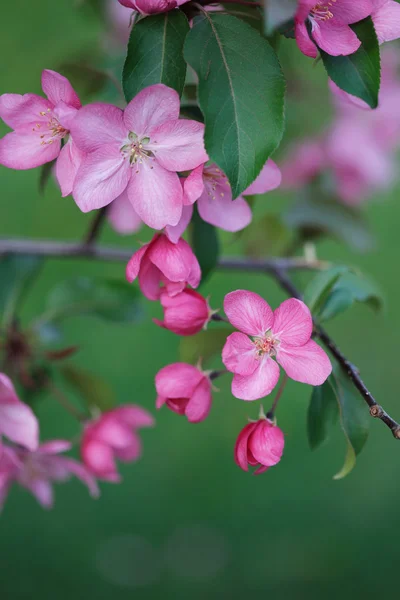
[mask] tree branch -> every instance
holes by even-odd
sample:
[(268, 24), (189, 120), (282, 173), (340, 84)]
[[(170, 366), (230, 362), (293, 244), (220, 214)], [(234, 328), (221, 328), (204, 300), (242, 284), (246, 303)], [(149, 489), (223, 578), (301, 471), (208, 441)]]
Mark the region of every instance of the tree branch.
[(93, 219), (90, 224), (89, 228), (85, 237), (84, 236), (83, 244), (87, 246), (91, 246), (96, 240), (100, 233), (106, 217), (108, 206), (105, 206), (97, 211)]

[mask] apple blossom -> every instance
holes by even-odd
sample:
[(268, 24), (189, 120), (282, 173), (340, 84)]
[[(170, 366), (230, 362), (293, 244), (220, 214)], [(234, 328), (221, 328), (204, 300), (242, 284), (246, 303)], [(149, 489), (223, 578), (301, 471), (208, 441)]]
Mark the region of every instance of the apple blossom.
[(120, 4), (128, 8), (130, 8), (138, 12), (143, 15), (147, 15), (161, 13), (169, 11), (183, 4), (189, 0), (118, 0)]
[(180, 101), (176, 91), (162, 84), (156, 84), (142, 90), (127, 106), (124, 111), (112, 105), (98, 103), (85, 106), (78, 114), (72, 125), (72, 135), (79, 149), (86, 154), (76, 176), (73, 192), (73, 197), (83, 213), (108, 205), (126, 191), (136, 213), (147, 225), (155, 229), (161, 229), (167, 225), (176, 225), (182, 216), (183, 192), (177, 172), (195, 168), (207, 160), (203, 140), (204, 125), (194, 120), (179, 119)]
[(174, 363), (163, 368), (156, 374), (155, 383), (157, 393), (156, 406), (159, 410), (165, 403), (169, 409), (178, 414), (186, 416), (189, 422), (195, 423), (203, 421), (208, 415), (212, 405), (211, 382), (207, 372), (203, 372), (200, 368), (194, 366), (186, 363)]
[[(361, 42), (349, 25), (357, 22), (369, 16), (373, 10), (373, 0), (323, 0), (319, 1), (313, 0), (298, 0), (298, 7), (295, 16), (295, 35), (298, 47), (305, 55), (315, 58), (317, 57), (317, 46), (329, 54), (335, 56), (353, 54), (360, 46)], [(309, 34), (308, 25), (312, 33)]]
[(56, 170), (56, 176), (64, 197), (71, 193), (73, 181), (78, 167), (83, 157), (82, 153), (75, 145), (71, 137), (62, 148), (62, 142), (70, 133), (71, 125), (81, 106), (80, 100), (68, 80), (60, 74), (50, 70), (44, 70), (42, 74), (42, 88), (48, 99), (32, 94), (4, 94), (0, 96), (0, 118), (14, 131), (5, 135), (0, 141), (0, 164), (13, 169), (21, 170), (34, 168), (57, 159)]
[(172, 297), (165, 292), (160, 295), (160, 301), (164, 311), (164, 320), (153, 319), (156, 324), (169, 330), (179, 335), (187, 336), (196, 334), (206, 327), (211, 318), (213, 312), (210, 308), (207, 300), (200, 294), (188, 288)]
[(394, 0), (371, 0), (373, 6), (373, 10), (371, 15), (377, 36), (380, 43), (386, 42), (398, 39), (400, 36), (400, 4)]
[[(129, 282), (133, 282), (138, 277), (141, 292), (150, 300), (158, 300), (164, 290), (168, 295), (173, 296), (183, 291), (188, 283), (193, 288), (198, 287), (201, 277), (201, 272), (199, 264), (190, 246), (185, 240), (181, 239), (174, 245), (165, 234), (155, 234), (151, 242), (142, 246), (139, 250), (134, 253), (126, 267), (126, 277)], [(159, 284), (163, 284), (162, 289)]]
[(241, 331), (229, 335), (222, 352), (222, 360), (227, 369), (234, 374), (232, 385), (232, 394), (240, 399), (249, 401), (259, 399), (269, 394), (277, 384), (280, 373), (278, 363), (282, 366), (288, 376), (294, 380), (316, 386), (322, 384), (331, 373), (332, 367), (328, 356), (311, 338), (313, 326), (311, 314), (307, 306), (300, 300), (293, 298), (286, 300), (273, 312), (265, 300), (255, 293), (243, 290), (236, 290), (225, 296), (224, 309), (230, 323)]
[(271, 467), (277, 464), (281, 459), (284, 447), (284, 435), (281, 429), (272, 421), (266, 418), (261, 418), (256, 422), (250, 422), (240, 432), (235, 445), (234, 454), (235, 463), (243, 470), (248, 471), (248, 465), (258, 467), (254, 472), (255, 475), (263, 473)]
[(39, 428), (37, 419), (34, 414), (31, 408), (22, 402), (18, 397), (12, 382), (5, 374), (0, 373), (0, 442), (2, 434), (10, 440), (27, 448), (32, 451), (36, 450), (38, 446), (38, 432)]
[(132, 462), (138, 460), (141, 454), (141, 441), (136, 430), (145, 427), (150, 427), (154, 425), (154, 420), (151, 414), (139, 406), (127, 404), (103, 413), (99, 418), (86, 424), (84, 429), (81, 446), (81, 456), (87, 469), (98, 478), (116, 483), (122, 480), (116, 469), (115, 459), (125, 462)]

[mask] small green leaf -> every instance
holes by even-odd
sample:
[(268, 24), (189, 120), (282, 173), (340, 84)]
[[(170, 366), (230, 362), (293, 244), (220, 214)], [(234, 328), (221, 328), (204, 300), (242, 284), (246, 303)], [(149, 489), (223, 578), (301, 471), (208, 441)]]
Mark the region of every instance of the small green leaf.
[(283, 25), (288, 21), (293, 18), (296, 12), (298, 3), (297, 0), (266, 0), (265, 13), (265, 17), (266, 31), (268, 35), (277, 28), (281, 27)]
[(337, 421), (339, 414), (339, 409), (336, 395), (330, 382), (326, 381), (323, 385), (314, 388), (312, 394), (308, 410), (307, 421), (307, 427), (308, 439), (311, 449), (314, 449), (321, 445), (328, 437), (332, 427)]
[(345, 273), (349, 271), (349, 267), (343, 266), (337, 266), (320, 272), (313, 278), (307, 286), (304, 292), (304, 300), (313, 315), (317, 315), (327, 299), (338, 279)]
[(369, 413), (366, 405), (363, 399), (347, 375), (340, 367), (336, 366), (333, 373), (329, 380), (336, 395), (339, 406), (341, 427), (344, 433), (347, 444), (347, 450), (344, 464), (340, 471), (334, 477), (334, 479), (342, 479), (354, 468), (356, 461), (356, 457), (362, 450), (367, 440), (369, 431)]
[(193, 364), (200, 360), (201, 360), (203, 366), (208, 360), (221, 353), (224, 345), (229, 334), (232, 333), (232, 329), (226, 327), (222, 328), (216, 328), (201, 332), (193, 336), (183, 337), (180, 343), (180, 357), (181, 361)]
[(116, 405), (116, 399), (114, 391), (108, 383), (98, 376), (73, 365), (64, 365), (59, 370), (67, 383), (81, 396), (90, 410), (96, 408), (103, 412), (112, 408)]
[(154, 84), (161, 83), (174, 89), (181, 95), (184, 87), (186, 71), (186, 64), (183, 57), (183, 46), (189, 26), (186, 16), (178, 9), (160, 14), (149, 16), (138, 21), (132, 29), (128, 46), (128, 52), (123, 71), (123, 88), (127, 103), (134, 98), (139, 91), (146, 87)]
[(4, 326), (8, 325), (18, 308), (18, 306), (25, 292), (34, 279), (43, 262), (42, 258), (30, 255), (15, 255), (9, 254), (0, 257), (0, 279), (1, 283), (0, 290), (0, 313), (2, 316), (2, 321)]
[(61, 283), (54, 288), (48, 298), (47, 305), (48, 311), (40, 318), (40, 322), (55, 321), (71, 316), (76, 316), (87, 314), (113, 322), (133, 322), (139, 320), (143, 313), (140, 301), (141, 297), (135, 288), (125, 282), (114, 280), (93, 279), (88, 277), (78, 277)]
[(358, 274), (348, 273), (342, 276), (337, 282), (321, 307), (320, 312), (318, 317), (321, 322), (328, 320), (343, 312), (350, 307), (356, 302), (361, 302), (366, 304), (373, 310), (377, 312), (383, 308), (383, 298), (375, 283)]
[(184, 47), (184, 57), (196, 72), (199, 79), (199, 104), (205, 119), (205, 146), (210, 159), (217, 164), (227, 176), (232, 188), (233, 199), (238, 197), (256, 178), (270, 155), (277, 147), (282, 137), (284, 122), (284, 97), (285, 85), (283, 76), (276, 54), (267, 41), (252, 27), (240, 19), (230, 15), (204, 11), (200, 16), (195, 17), (192, 28), (187, 36)]
[(196, 208), (193, 214), (191, 231), (192, 247), (201, 267), (202, 275), (202, 279), (201, 281), (203, 284), (206, 279), (213, 271), (217, 265), (220, 253), (220, 247), (217, 229), (213, 226), (207, 223), (201, 219)]
[(320, 49), (322, 60), (329, 77), (342, 89), (346, 92), (363, 100), (372, 108), (378, 107), (378, 98), (380, 86), (380, 57), (379, 44), (371, 17), (365, 19), (351, 26), (354, 31), (361, 42), (360, 48), (352, 54), (345, 56), (333, 56)]

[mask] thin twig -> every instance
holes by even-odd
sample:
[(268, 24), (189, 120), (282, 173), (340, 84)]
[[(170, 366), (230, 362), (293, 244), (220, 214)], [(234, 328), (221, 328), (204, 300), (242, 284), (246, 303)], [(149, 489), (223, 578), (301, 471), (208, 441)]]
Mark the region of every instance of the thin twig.
[(53, 396), (57, 401), (69, 414), (80, 422), (85, 422), (88, 418), (86, 414), (82, 412), (73, 405), (59, 388), (49, 379), (46, 384), (47, 389), (51, 392)]
[(107, 206), (98, 210), (90, 224), (88, 231), (83, 241), (83, 245), (90, 246), (94, 244), (100, 233), (102, 227), (105, 221), (107, 210)]
[(285, 374), (283, 378), (279, 388), (276, 394), (272, 405), (270, 410), (267, 414), (266, 417), (271, 420), (274, 418), (275, 412), (279, 401), (282, 395), (289, 377)]

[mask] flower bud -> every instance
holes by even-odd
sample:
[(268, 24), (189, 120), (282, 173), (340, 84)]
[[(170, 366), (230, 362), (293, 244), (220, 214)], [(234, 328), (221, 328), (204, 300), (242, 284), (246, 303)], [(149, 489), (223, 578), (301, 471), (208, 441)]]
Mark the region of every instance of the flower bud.
[(253, 474), (260, 474), (266, 471), (270, 467), (276, 465), (280, 460), (282, 456), (284, 445), (284, 436), (282, 430), (278, 427), (270, 420), (265, 418), (261, 418), (256, 422), (252, 422), (246, 425), (240, 432), (235, 445), (234, 454), (234, 458), (237, 465), (246, 472), (249, 465), (258, 467)]
[(164, 321), (154, 320), (156, 324), (169, 330), (179, 335), (188, 336), (193, 335), (205, 328), (211, 317), (212, 312), (209, 307), (208, 302), (202, 295), (190, 289), (186, 289), (175, 296), (171, 297), (166, 293), (162, 293), (160, 298), (161, 304), (164, 309)]

